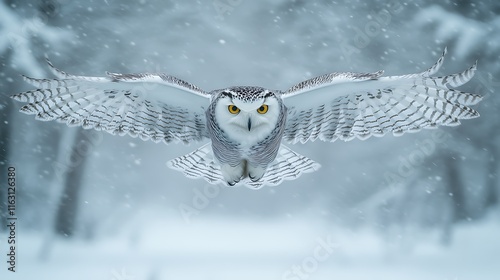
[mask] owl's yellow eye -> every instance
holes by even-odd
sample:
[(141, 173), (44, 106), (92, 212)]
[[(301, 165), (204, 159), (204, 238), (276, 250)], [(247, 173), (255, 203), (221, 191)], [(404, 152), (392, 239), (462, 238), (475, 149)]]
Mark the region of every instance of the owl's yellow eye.
[(263, 104), (263, 105), (258, 108), (257, 111), (258, 113), (263, 114), (267, 113), (268, 109), (268, 105)]
[(233, 105), (229, 105), (228, 107), (228, 111), (232, 114), (237, 114), (241, 111), (240, 110), (237, 106)]

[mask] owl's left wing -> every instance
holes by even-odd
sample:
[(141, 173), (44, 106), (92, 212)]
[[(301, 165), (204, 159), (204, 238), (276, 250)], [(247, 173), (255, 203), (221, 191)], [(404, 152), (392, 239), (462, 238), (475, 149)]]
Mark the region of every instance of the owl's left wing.
[(290, 143), (313, 141), (317, 139), (334, 142), (337, 138), (346, 141), (356, 138), (365, 139), (371, 136), (382, 136), (390, 131), (395, 135), (400, 135), (406, 132), (416, 132), (423, 128), (431, 128), (440, 125), (446, 125), (451, 126), (460, 124), (460, 119), (466, 119), (478, 117), (479, 113), (467, 106), (476, 104), (481, 100), (481, 96), (452, 89), (464, 84), (472, 78), (476, 69), (476, 64), (461, 73), (439, 77), (431, 77), (440, 67), (444, 61), (445, 49), (443, 54), (435, 64), (427, 70), (421, 73), (399, 76), (382, 77), (383, 71), (371, 73), (332, 73), (307, 80), (296, 85), (282, 93), (283, 102), (289, 110), (283, 139)]
[(128, 134), (142, 139), (168, 143), (181, 141), (185, 143), (202, 140), (208, 137), (205, 118), (205, 109), (210, 101), (210, 95), (196, 86), (174, 77), (162, 73), (156, 74), (127, 74), (107, 73), (107, 77), (91, 77), (70, 75), (55, 68), (48, 62), (57, 79), (36, 79), (25, 77), (26, 81), (38, 88), (11, 96), (16, 100), (29, 103), (21, 107), (21, 112), (35, 115), (36, 119), (47, 121), (52, 120), (63, 122), (71, 126), (81, 126), (86, 129), (102, 130), (114, 134), (123, 135)]

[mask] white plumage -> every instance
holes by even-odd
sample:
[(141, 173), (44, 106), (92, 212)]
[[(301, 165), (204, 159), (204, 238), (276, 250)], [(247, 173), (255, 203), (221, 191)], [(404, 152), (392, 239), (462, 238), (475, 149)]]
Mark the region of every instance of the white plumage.
[(430, 77), (438, 71), (444, 60), (445, 50), (438, 61), (426, 71), (410, 75), (382, 77), (383, 71), (371, 73), (332, 73), (301, 82), (285, 91), (275, 91), (259, 87), (233, 87), (207, 92), (187, 82), (165, 74), (125, 74), (107, 73), (107, 77), (90, 77), (69, 75), (49, 65), (57, 79), (36, 79), (25, 77), (27, 81), (35, 85), (38, 89), (13, 95), (14, 99), (28, 103), (21, 108), (22, 112), (35, 115), (38, 120), (58, 120), (71, 126), (78, 125), (88, 129), (92, 128), (120, 135), (128, 134), (146, 140), (189, 143), (208, 139), (212, 142), (188, 154), (169, 161), (168, 166), (182, 172), (189, 178), (202, 178), (211, 183), (224, 182), (232, 186), (240, 181), (248, 187), (257, 188), (267, 185), (278, 185), (284, 181), (298, 178), (301, 174), (316, 171), (320, 165), (281, 144), (282, 140), (292, 144), (318, 139), (332, 142), (338, 139), (346, 141), (356, 138), (365, 139), (371, 136), (382, 136), (389, 132), (395, 135), (443, 125), (458, 125), (461, 119), (467, 119), (479, 116), (477, 112), (469, 107), (481, 101), (481, 96), (453, 89), (469, 81), (474, 75), (476, 64), (461, 73), (439, 77)]

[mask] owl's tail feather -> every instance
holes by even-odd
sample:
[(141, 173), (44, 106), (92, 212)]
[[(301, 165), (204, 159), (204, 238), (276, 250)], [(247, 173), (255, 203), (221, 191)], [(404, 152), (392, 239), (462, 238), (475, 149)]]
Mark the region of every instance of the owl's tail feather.
[(275, 186), (280, 184), (285, 180), (292, 180), (296, 179), (305, 173), (310, 173), (318, 170), (321, 166), (320, 164), (310, 159), (295, 152), (291, 149), (284, 145), (281, 145), (276, 159), (269, 165), (265, 174), (261, 180), (253, 182), (249, 180), (245, 182), (246, 186), (252, 188), (257, 189), (266, 185), (271, 186)]
[(167, 162), (167, 166), (175, 170), (181, 171), (183, 174), (189, 178), (203, 178), (208, 182), (212, 184), (216, 184), (220, 182), (225, 182), (220, 170), (220, 166), (215, 162), (210, 144), (209, 142), (201, 147), (192, 152), (182, 156), (178, 157)]
[[(275, 186), (280, 184), (285, 180), (293, 180), (298, 178), (304, 173), (308, 173), (313, 172), (319, 169), (321, 165), (314, 161), (297, 153), (285, 146), (281, 145), (276, 159), (269, 165), (265, 174), (260, 180), (254, 182), (247, 178), (242, 179), (236, 186), (243, 185), (253, 189), (258, 189), (264, 186)], [(176, 158), (167, 162), (167, 166), (175, 170), (181, 171), (184, 175), (190, 178), (204, 178), (208, 183), (215, 184), (220, 183), (226, 185), (226, 182), (220, 170), (220, 165), (215, 161), (210, 143), (205, 145), (190, 153)]]

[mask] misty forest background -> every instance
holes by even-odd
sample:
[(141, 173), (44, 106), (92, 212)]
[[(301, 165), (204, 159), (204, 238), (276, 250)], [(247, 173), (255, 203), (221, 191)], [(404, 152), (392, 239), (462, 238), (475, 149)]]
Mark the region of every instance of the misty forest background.
[[(153, 0), (127, 1), (1, 0), (0, 5), (0, 200), (1, 225), (6, 224), (6, 170), (10, 165), (17, 168), (17, 209), (20, 250), (19, 275), (43, 272), (55, 279), (116, 279), (116, 273), (127, 273), (139, 279), (189, 279), (280, 279), (292, 265), (301, 263), (313, 250), (318, 237), (334, 234), (340, 250), (307, 274), (313, 279), (328, 279), (341, 275), (348, 279), (493, 279), (500, 271), (490, 265), (500, 249), (499, 199), (500, 191), (500, 6), (498, 1), (391, 1), (255, 1), (241, 0), (167, 1)], [(483, 95), (484, 99), (476, 108), (482, 117), (464, 121), (459, 127), (448, 127), (395, 137), (389, 135), (364, 141), (325, 143), (320, 141), (292, 147), (298, 152), (322, 164), (321, 170), (275, 187), (266, 187), (258, 191), (242, 188), (210, 188), (203, 180), (191, 180), (165, 166), (166, 161), (194, 150), (198, 145), (165, 145), (66, 126), (55, 122), (41, 122), (18, 112), (21, 105), (10, 99), (8, 95), (31, 89), (19, 76), (51, 77), (45, 62), (46, 56), (60, 69), (76, 75), (102, 76), (106, 72), (166, 72), (208, 90), (234, 85), (254, 85), (282, 89), (314, 76), (336, 71), (372, 72), (383, 69), (388, 76), (422, 71), (434, 63), (446, 46), (449, 52), (439, 75), (462, 71), (478, 60), (477, 74), (462, 90)], [(2, 237), (0, 246), (2, 255), (7, 245)], [(1, 260), (0, 275), (6, 273)], [(210, 198), (200, 198), (208, 190)], [(103, 258), (95, 261), (96, 251)]]

